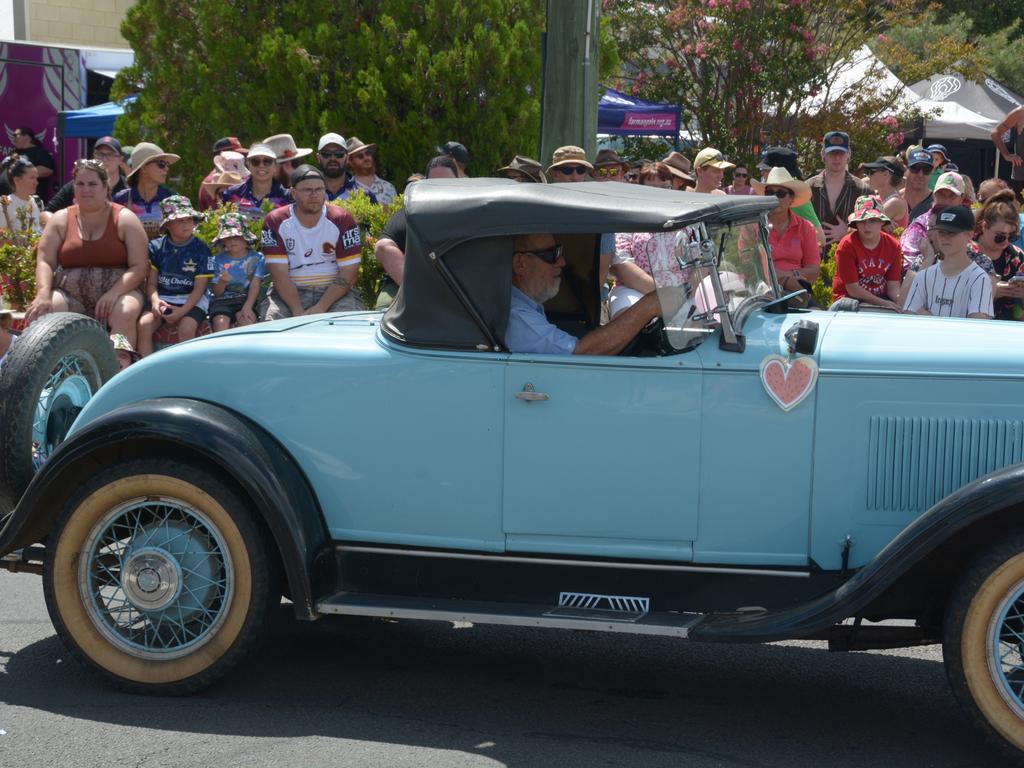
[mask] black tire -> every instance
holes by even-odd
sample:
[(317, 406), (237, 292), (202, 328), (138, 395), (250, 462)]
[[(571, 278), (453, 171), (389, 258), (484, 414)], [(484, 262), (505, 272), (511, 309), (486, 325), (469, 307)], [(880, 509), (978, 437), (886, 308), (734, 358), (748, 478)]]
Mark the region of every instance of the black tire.
[[(76, 313), (52, 313), (33, 322), (12, 347), (0, 372), (0, 509), (13, 507), (42, 463), (62, 440), (84, 402), (118, 371), (118, 362), (108, 335), (95, 320)], [(41, 416), (39, 432), (45, 435), (44, 446), (33, 435), (36, 418)], [(44, 390), (57, 393), (54, 398), (47, 396), (43, 407)]]
[(273, 615), (271, 607), (280, 602), (278, 559), (270, 555), (265, 533), (236, 490), (202, 467), (170, 459), (140, 459), (110, 468), (86, 484), (65, 506), (52, 533), (43, 578), (46, 605), (57, 633), (72, 654), (119, 689), (141, 694), (184, 695), (204, 689), (231, 670), (257, 645)]
[[(1018, 632), (1024, 637), (1024, 616), (1017, 618), (1018, 611), (1024, 613), (1024, 532), (1017, 531), (991, 546), (966, 570), (955, 588), (947, 607), (943, 629), (943, 655), (948, 678), (955, 697), (974, 725), (992, 745), (1003, 751), (1011, 763), (1024, 766), (1024, 641), (1016, 637)], [(1002, 663), (1004, 659), (1022, 669), (1006, 671)], [(1012, 642), (1001, 641), (1005, 636), (1014, 638)]]

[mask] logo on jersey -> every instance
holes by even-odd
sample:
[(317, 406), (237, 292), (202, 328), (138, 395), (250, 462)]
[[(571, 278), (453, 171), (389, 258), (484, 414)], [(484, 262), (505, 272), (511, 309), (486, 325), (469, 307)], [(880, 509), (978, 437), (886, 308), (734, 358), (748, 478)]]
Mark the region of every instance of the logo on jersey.
[(263, 246), (270, 247), (275, 247), (279, 245), (276, 235), (271, 229), (263, 228), (261, 234), (261, 242)]
[(295, 246), (295, 242), (296, 242), (294, 238), (285, 238), (285, 246), (288, 251), (293, 251)]
[(195, 273), (197, 268), (197, 264), (194, 260), (190, 258), (182, 264), (181, 268), (182, 272), (189, 273)]
[(354, 227), (342, 233), (342, 246), (346, 249), (354, 247), (359, 247), (361, 244), (360, 232), (358, 227)]

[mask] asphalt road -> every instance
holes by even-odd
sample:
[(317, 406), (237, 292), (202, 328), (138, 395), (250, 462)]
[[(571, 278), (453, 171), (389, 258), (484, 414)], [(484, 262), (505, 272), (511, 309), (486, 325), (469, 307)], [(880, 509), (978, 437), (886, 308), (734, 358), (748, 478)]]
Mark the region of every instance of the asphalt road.
[(727, 768), (826, 766), (833, 768), (872, 766), (990, 768), (1004, 763), (975, 736), (949, 692), (938, 649), (829, 655), (818, 642), (733, 647), (587, 633), (329, 619), (311, 624), (282, 620), (265, 648), (228, 679), (198, 696), (172, 699), (133, 696), (112, 691), (66, 654), (47, 617), (39, 577), (0, 572), (0, 767), (95, 766), (495, 766), (617, 766)]

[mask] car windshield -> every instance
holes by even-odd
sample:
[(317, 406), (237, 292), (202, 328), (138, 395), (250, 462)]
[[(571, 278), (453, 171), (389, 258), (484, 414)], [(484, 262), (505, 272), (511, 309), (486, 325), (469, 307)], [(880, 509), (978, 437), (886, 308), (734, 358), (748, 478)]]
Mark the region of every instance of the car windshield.
[(713, 228), (698, 224), (669, 233), (652, 234), (648, 257), (660, 300), (667, 338), (674, 349), (681, 351), (694, 348), (721, 326), (728, 325), (723, 331), (731, 334), (738, 309), (746, 302), (771, 300), (777, 297), (774, 273), (769, 264), (765, 230), (760, 220)]

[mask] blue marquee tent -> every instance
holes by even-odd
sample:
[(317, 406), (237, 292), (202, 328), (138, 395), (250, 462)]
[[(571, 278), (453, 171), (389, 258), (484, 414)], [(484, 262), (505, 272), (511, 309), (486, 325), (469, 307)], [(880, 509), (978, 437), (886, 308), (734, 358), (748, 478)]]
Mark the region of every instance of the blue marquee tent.
[(678, 105), (651, 103), (621, 93), (607, 87), (598, 104), (598, 132), (603, 134), (642, 136), (670, 136), (678, 142), (680, 126), (680, 109)]
[(124, 105), (133, 102), (136, 97), (130, 97), (121, 102), (109, 102), (80, 109), (60, 112), (58, 122), (58, 134), (65, 138), (97, 138), (113, 134), (115, 120), (124, 113)]

